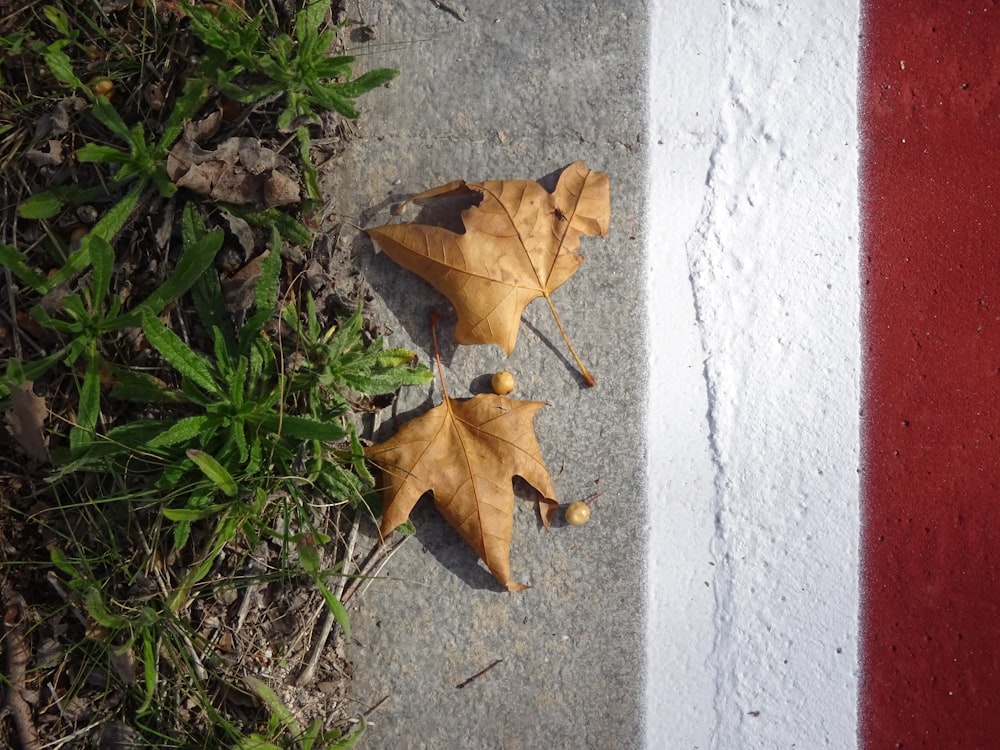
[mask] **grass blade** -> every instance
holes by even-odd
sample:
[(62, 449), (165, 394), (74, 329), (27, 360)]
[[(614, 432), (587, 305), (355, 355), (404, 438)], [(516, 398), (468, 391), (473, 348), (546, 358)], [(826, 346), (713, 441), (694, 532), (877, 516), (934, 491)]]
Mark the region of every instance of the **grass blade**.
[(239, 343), (241, 352), (247, 352), (252, 341), (257, 338), (266, 322), (274, 316), (277, 294), (278, 279), (281, 267), (281, 258), (280, 254), (281, 242), (277, 229), (272, 228), (272, 238), (270, 251), (260, 264), (260, 273), (255, 288), (255, 312), (246, 322), (240, 332)]
[(311, 0), (297, 13), (295, 24), (296, 35), (300, 43), (311, 36), (315, 37), (321, 24), (330, 8), (330, 0)]
[(90, 233), (83, 238), (82, 245), (86, 245), (88, 239), (97, 236), (111, 242), (122, 228), (135, 209), (145, 187), (145, 182), (136, 185), (93, 226)]
[(35, 292), (43, 293), (46, 287), (46, 279), (29, 267), (24, 255), (14, 247), (6, 244), (0, 244), (0, 265), (7, 268), (20, 280), (26, 284)]
[(348, 736), (328, 746), (327, 750), (352, 750), (362, 737), (366, 729), (366, 725), (363, 717), (360, 717), (360, 723), (358, 729)]
[(186, 454), (198, 467), (206, 477), (222, 490), (228, 497), (234, 497), (238, 491), (238, 486), (230, 473), (212, 456), (202, 451), (194, 449), (188, 449)]
[(207, 414), (180, 419), (147, 443), (148, 447), (153, 448), (167, 447), (188, 441), (202, 434), (209, 421)]
[(247, 684), (251, 689), (265, 704), (273, 717), (295, 736), (301, 735), (301, 729), (291, 713), (272, 689), (256, 677), (248, 676), (245, 679)]
[(143, 702), (136, 711), (137, 716), (144, 714), (149, 708), (155, 695), (157, 680), (157, 674), (154, 649), (155, 645), (152, 633), (147, 628), (142, 630), (143, 652), (143, 665), (145, 688), (145, 694)]
[(92, 112), (97, 119), (109, 130), (126, 143), (133, 144), (133, 135), (113, 105), (104, 98), (99, 96), (94, 98), (92, 105)]
[(107, 609), (100, 590), (95, 588), (91, 588), (85, 593), (84, 602), (87, 613), (95, 622), (107, 629), (119, 629), (127, 626), (128, 622), (125, 618), (111, 613)]
[(129, 314), (121, 318), (116, 326), (121, 327), (136, 325), (146, 313), (157, 315), (171, 302), (186, 293), (212, 265), (224, 238), (224, 233), (220, 228), (203, 236), (192, 244), (185, 243), (182, 253), (171, 276)]
[(84, 163), (114, 163), (121, 164), (129, 161), (129, 155), (118, 148), (89, 143), (76, 151), (75, 156), (78, 161)]
[(344, 633), (344, 637), (349, 639), (351, 633), (348, 613), (344, 606), (322, 581), (315, 579), (315, 583), (319, 589), (326, 603), (328, 608), (333, 615), (335, 620), (340, 626)]
[(112, 382), (111, 395), (114, 399), (144, 403), (170, 403), (177, 404), (187, 402), (183, 394), (169, 387), (161, 380), (150, 374), (138, 371), (109, 362), (104, 363)]
[(228, 505), (217, 504), (199, 508), (166, 508), (162, 509), (163, 516), (168, 519), (177, 522), (194, 522), (209, 517), (226, 509)]
[(193, 118), (207, 97), (208, 89), (206, 82), (200, 78), (189, 78), (185, 84), (182, 94), (176, 101), (158, 144), (161, 151), (165, 151), (170, 148), (180, 135), (183, 129), (184, 122)]
[(70, 58), (62, 50), (59, 42), (49, 46), (42, 54), (46, 64), (53, 76), (62, 83), (74, 89), (86, 89), (85, 84), (74, 74)]
[(307, 227), (289, 215), (282, 212), (275, 208), (256, 210), (251, 207), (228, 203), (220, 203), (219, 206), (228, 212), (256, 226), (264, 226), (277, 228), (282, 237), (295, 244), (302, 245), (309, 245), (312, 240), (312, 233)]
[(29, 198), (20, 204), (18, 208), (18, 215), (24, 218), (34, 220), (52, 218), (61, 212), (65, 204), (64, 200), (53, 191), (45, 191)]
[(320, 569), (320, 560), (317, 548), (313, 543), (300, 540), (297, 545), (300, 560), (303, 570), (310, 575), (325, 600), (330, 611), (343, 630), (346, 638), (350, 638), (350, 627), (348, 613), (343, 605), (324, 583), (322, 579), (324, 574)]
[(96, 343), (92, 343), (88, 352), (86, 369), (80, 391), (80, 396), (77, 417), (78, 426), (73, 428), (70, 434), (70, 443), (71, 451), (75, 452), (83, 448), (92, 442), (100, 413), (100, 367), (96, 347)]
[(236, 343), (232, 325), (223, 305), (221, 288), (217, 274), (205, 273), (192, 287), (192, 298), (199, 318), (206, 329), (212, 332), (218, 368), (229, 362), (235, 357)]
[(399, 73), (398, 69), (380, 68), (369, 71), (350, 81), (340, 84), (336, 84), (338, 94), (353, 99), (376, 88), (383, 86), (393, 80)]
[(108, 242), (100, 237), (95, 237), (91, 245), (92, 279), (92, 297), (90, 301), (93, 315), (99, 309), (108, 293), (113, 272), (115, 259), (114, 251)]
[(91, 249), (96, 237), (110, 243), (122, 228), (137, 205), (145, 185), (141, 183), (137, 185), (99, 220), (81, 242), (80, 249), (69, 256), (65, 265), (48, 279), (45, 289), (46, 293), (84, 270), (91, 263)]

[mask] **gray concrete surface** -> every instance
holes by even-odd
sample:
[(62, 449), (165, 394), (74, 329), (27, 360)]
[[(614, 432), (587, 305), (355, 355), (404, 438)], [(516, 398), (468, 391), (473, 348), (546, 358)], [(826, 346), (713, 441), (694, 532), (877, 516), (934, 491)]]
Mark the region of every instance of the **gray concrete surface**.
[[(378, 0), (360, 5), (379, 36), (365, 46), (361, 67), (392, 66), (403, 71), (391, 88), (364, 97), (360, 135), (334, 174), (337, 206), (363, 227), (386, 223), (398, 198), (458, 178), (469, 180), (540, 178), (580, 158), (612, 178), (612, 218), (608, 238), (583, 238), (584, 265), (553, 297), (572, 340), (599, 382), (597, 388), (583, 389), (546, 305), (538, 299), (526, 311), (517, 347), (509, 360), (497, 347), (455, 347), (449, 343), (455, 317), (444, 297), (381, 254), (360, 231), (343, 233), (385, 309), (394, 345), (411, 346), (429, 359), (431, 344), (427, 320), (433, 308), (446, 312), (441, 330), (450, 395), (465, 397), (492, 371), (509, 368), (518, 378), (517, 397), (550, 402), (536, 419), (536, 432), (562, 504), (602, 491), (589, 525), (540, 530), (532, 502), (517, 503), (512, 554), (513, 576), (534, 586), (518, 594), (505, 593), (425, 498), (413, 514), (417, 537), (407, 541), (351, 610), (354, 632), (347, 654), (356, 666), (351, 709), (360, 713), (388, 697), (370, 717), (367, 748), (633, 748), (642, 745), (645, 538), (643, 414), (645, 381), (642, 218), (645, 196), (646, 9), (638, 0), (602, 4), (573, 0), (521, 3), (449, 0), (464, 22), (429, 0)], [(440, 400), (440, 385), (412, 390), (399, 411), (424, 409)], [(503, 662), (461, 690), (455, 687), (499, 658)]]

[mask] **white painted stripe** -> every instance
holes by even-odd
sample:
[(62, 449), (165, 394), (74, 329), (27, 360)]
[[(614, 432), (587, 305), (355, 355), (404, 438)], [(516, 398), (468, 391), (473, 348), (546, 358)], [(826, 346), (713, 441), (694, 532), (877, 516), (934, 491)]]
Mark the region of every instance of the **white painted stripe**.
[(662, 0), (651, 7), (650, 182), (648, 241), (650, 359), (648, 459), (650, 521), (648, 606), (647, 745), (651, 748), (856, 747), (860, 348), (859, 321), (856, 91), (858, 0), (805, 2), (673, 3)]

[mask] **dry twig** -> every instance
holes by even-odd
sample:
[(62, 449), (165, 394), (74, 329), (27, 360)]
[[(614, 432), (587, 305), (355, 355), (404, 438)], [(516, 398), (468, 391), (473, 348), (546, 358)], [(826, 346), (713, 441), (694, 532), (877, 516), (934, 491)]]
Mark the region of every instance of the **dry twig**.
[(438, 9), (451, 15), (460, 21), (464, 22), (466, 19), (461, 13), (449, 5), (439, 0), (430, 0), (431, 3)]
[(380, 572), (392, 556), (410, 536), (404, 535), (398, 535), (395, 539), (376, 546), (370, 554), (368, 559), (357, 575), (341, 601), (345, 604), (355, 593), (362, 594)]
[(10, 587), (5, 586), (3, 591), (5, 603), (3, 623), (4, 627), (4, 649), (7, 655), (6, 679), (9, 683), (6, 693), (5, 703), (16, 726), (20, 743), (23, 750), (41, 750), (41, 744), (32, 719), (30, 706), (22, 694), (26, 689), (27, 667), (30, 657), (24, 631), (24, 621), (26, 606), (24, 598)]
[[(302, 686), (309, 683), (313, 677), (320, 658), (328, 640), (335, 620), (332, 612), (327, 611), (319, 636), (315, 642), (307, 665), (297, 679), (296, 684)], [(360, 515), (355, 514), (345, 553), (339, 582), (337, 588), (334, 592), (334, 596), (341, 601), (345, 588), (360, 524)]]

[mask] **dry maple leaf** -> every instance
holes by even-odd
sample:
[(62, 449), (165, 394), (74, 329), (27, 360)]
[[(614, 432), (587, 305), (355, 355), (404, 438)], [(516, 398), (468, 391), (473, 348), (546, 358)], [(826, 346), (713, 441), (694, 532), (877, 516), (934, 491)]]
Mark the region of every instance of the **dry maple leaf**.
[(470, 399), (453, 399), (448, 396), (438, 360), (444, 395), (443, 403), (407, 423), (389, 440), (367, 448), (364, 454), (382, 470), (384, 506), (380, 532), (383, 538), (399, 525), (406, 522), (415, 503), (430, 490), (437, 508), (486, 564), (498, 581), (511, 592), (528, 588), (511, 577), (509, 556), (513, 525), (513, 476), (520, 476), (540, 492), (543, 524), (548, 527), (557, 507), (552, 480), (544, 464), (533, 428), (533, 417), (545, 402), (515, 400), (492, 394), (480, 394)]
[(584, 259), (576, 253), (581, 235), (606, 235), (610, 218), (610, 183), (607, 174), (587, 169), (581, 160), (563, 169), (553, 194), (536, 182), (528, 180), (487, 181), (470, 185), (460, 180), (424, 192), (413, 199), (478, 191), (482, 196), (480, 203), (461, 212), (465, 231), (462, 235), (439, 227), (411, 224), (387, 225), (366, 230), (375, 242), (396, 262), (424, 278), (451, 301), (459, 315), (454, 338), (460, 344), (497, 344), (510, 354), (514, 348), (524, 307), (538, 297), (544, 297), (588, 386), (596, 383), (571, 345), (552, 302), (551, 293), (568, 280)]

